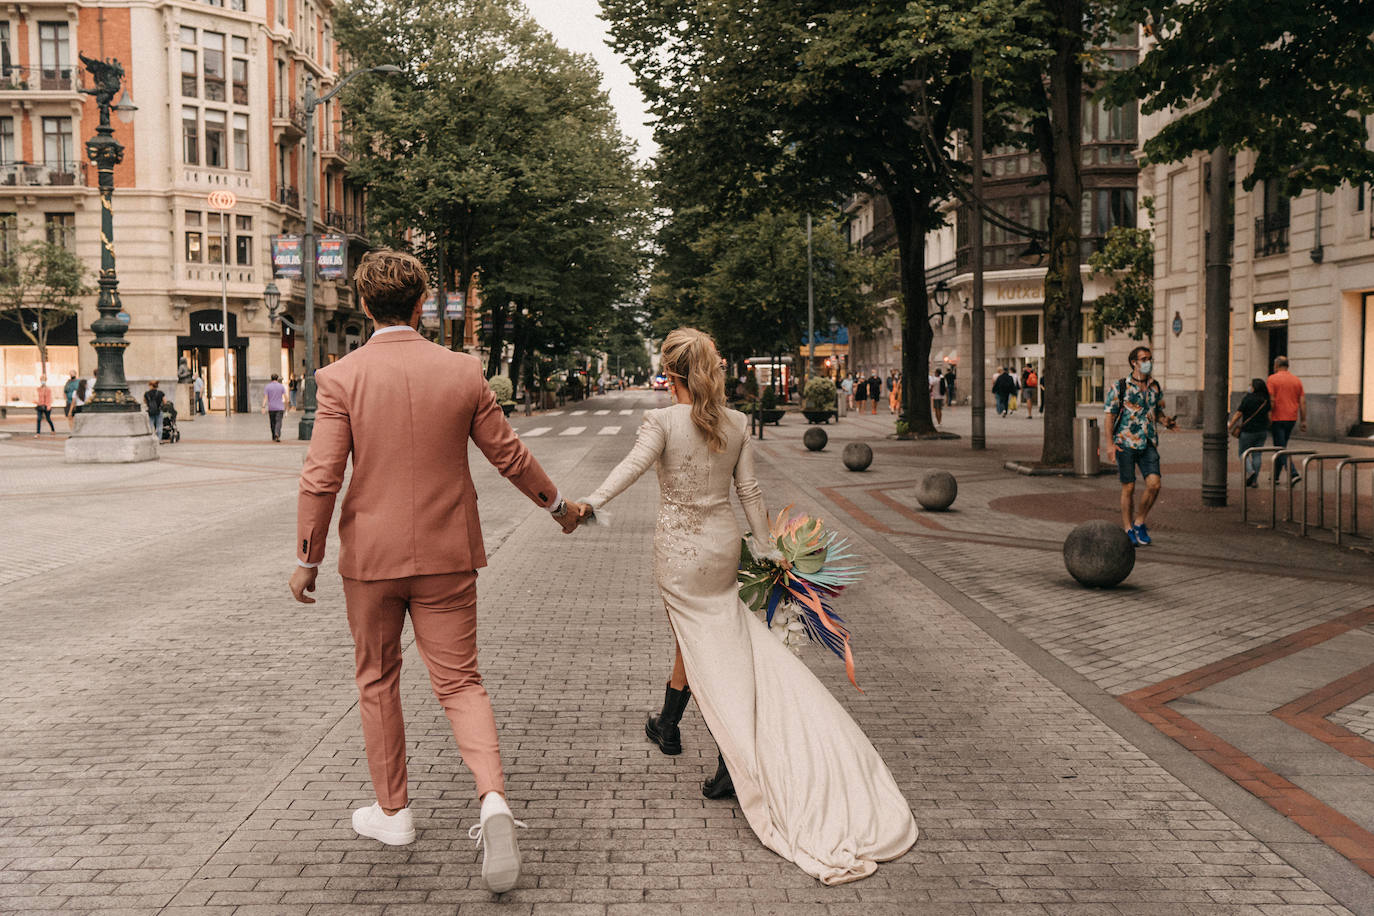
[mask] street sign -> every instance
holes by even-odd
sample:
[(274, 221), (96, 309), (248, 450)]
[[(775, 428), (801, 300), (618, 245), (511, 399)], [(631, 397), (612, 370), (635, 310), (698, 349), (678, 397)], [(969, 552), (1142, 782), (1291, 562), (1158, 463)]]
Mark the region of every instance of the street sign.
[(225, 190), (217, 190), (211, 192), (208, 196), (208, 203), (211, 208), (218, 210), (230, 210), (234, 208), (237, 201), (236, 196), (233, 192)]

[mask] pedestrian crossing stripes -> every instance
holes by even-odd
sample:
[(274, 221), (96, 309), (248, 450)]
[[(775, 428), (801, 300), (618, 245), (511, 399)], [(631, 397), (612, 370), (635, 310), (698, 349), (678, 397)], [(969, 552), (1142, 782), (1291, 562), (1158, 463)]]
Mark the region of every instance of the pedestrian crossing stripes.
[(566, 429), (559, 433), (560, 436), (575, 436), (580, 434), (586, 430), (586, 426), (574, 426)]
[(594, 411), (594, 416), (605, 416), (610, 414), (610, 410), (606, 409), (601, 409)]
[(573, 410), (570, 415), (573, 416), (583, 416), (587, 414), (587, 410)]
[(633, 415), (633, 409), (622, 409), (617, 412), (621, 416), (629, 416)]
[(545, 414), (546, 417), (551, 417), (562, 416), (565, 412), (561, 410), (556, 410), (554, 411), (550, 411)]
[(552, 427), (537, 427), (521, 434), (521, 438), (531, 438), (545, 435), (546, 434), (551, 431)]
[(622, 427), (618, 426), (607, 426), (602, 428), (598, 431), (598, 435), (618, 435)]

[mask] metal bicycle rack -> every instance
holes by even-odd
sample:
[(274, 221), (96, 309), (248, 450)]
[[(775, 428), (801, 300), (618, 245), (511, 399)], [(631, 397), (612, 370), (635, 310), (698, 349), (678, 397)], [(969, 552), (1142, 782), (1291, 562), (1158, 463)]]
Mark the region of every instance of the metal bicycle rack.
[[(1250, 455), (1254, 454), (1259, 457), (1261, 466), (1259, 470), (1262, 470), (1263, 458), (1264, 453), (1276, 453), (1283, 450), (1280, 446), (1257, 446), (1244, 451), (1241, 456), (1242, 466), (1242, 473), (1246, 474), (1247, 461)], [(1246, 523), (1248, 519), (1248, 493), (1249, 487), (1242, 487), (1242, 523)]]
[[(1309, 455), (1303, 459), (1301, 472), (1303, 489), (1301, 508), (1300, 535), (1305, 537), (1307, 533), (1309, 497), (1311, 478), (1307, 467), (1315, 461), (1317, 465), (1318, 495), (1316, 528), (1325, 528), (1324, 519), (1325, 494), (1324, 483), (1324, 461), (1350, 459), (1348, 454), (1322, 454)], [(1338, 491), (1337, 506), (1337, 514), (1340, 515), (1340, 504)]]
[(1336, 545), (1341, 546), (1344, 529), (1344, 514), (1342, 510), (1343, 472), (1347, 467), (1351, 468), (1351, 521), (1350, 534), (1358, 537), (1358, 476), (1359, 466), (1374, 464), (1374, 456), (1365, 458), (1348, 458), (1340, 462), (1336, 468), (1336, 509), (1337, 515), (1335, 533)]
[(1292, 466), (1291, 457), (1303, 455), (1316, 455), (1315, 450), (1307, 449), (1281, 449), (1275, 451), (1271, 471), (1271, 506), (1270, 529), (1277, 528), (1277, 514), (1278, 466), (1280, 458), (1289, 457), (1290, 484), (1288, 488), (1288, 506), (1284, 521), (1290, 521), (1293, 517), (1293, 487), (1291, 483)]

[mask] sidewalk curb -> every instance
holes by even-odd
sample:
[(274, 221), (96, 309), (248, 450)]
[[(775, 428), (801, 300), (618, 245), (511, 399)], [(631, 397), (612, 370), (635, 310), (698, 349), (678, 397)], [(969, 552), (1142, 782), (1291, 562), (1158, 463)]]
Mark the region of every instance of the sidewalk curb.
[(1095, 474), (1085, 475), (1076, 474), (1071, 467), (1045, 467), (1017, 461), (1009, 461), (1004, 464), (1004, 469), (1026, 476), (1039, 477), (1058, 477), (1088, 479), (1096, 477), (1109, 475), (1115, 471), (1111, 468), (1101, 467)]

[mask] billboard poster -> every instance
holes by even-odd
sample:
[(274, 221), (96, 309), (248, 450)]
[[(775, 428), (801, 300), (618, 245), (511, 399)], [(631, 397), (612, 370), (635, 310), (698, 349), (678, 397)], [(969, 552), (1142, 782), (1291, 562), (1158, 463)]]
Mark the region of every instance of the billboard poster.
[(271, 237), (271, 248), (274, 276), (278, 278), (295, 279), (302, 277), (301, 237), (296, 235), (277, 235)]
[(317, 257), (316, 266), (317, 276), (322, 279), (343, 279), (346, 274), (346, 259), (347, 245), (345, 237), (337, 235), (321, 236), (317, 241)]
[(465, 309), (465, 296), (461, 293), (452, 293), (447, 296), (446, 309), (446, 317), (451, 320), (463, 320)]
[(437, 320), (438, 310), (437, 295), (431, 291), (427, 298), (424, 300), (422, 308), (422, 318), (428, 320)]

